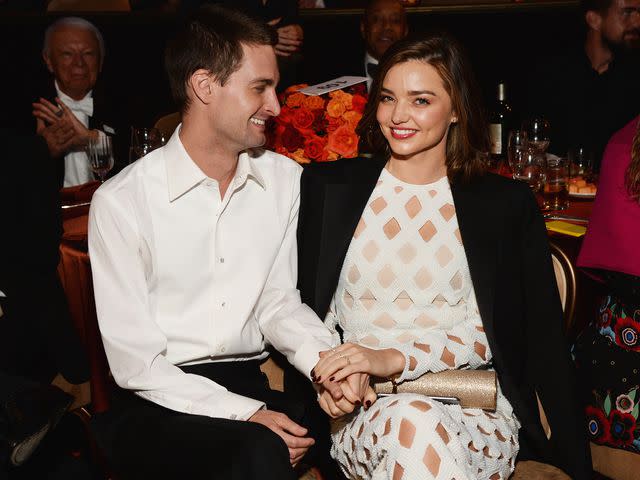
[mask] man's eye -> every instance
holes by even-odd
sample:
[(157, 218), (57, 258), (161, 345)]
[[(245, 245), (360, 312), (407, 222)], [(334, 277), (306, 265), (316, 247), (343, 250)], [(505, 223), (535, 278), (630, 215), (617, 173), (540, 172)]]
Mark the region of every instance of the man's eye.
[(256, 86), (258, 87), (254, 87), (255, 91), (259, 93), (263, 93), (265, 91), (265, 87), (261, 86)]

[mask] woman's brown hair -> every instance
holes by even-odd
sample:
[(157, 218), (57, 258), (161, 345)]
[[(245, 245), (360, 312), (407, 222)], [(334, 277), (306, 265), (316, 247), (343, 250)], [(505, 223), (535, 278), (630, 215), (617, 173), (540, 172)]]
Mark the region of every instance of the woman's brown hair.
[(640, 202), (640, 118), (636, 128), (636, 132), (633, 139), (631, 151), (631, 162), (626, 172), (625, 178), (627, 190), (632, 199)]
[(446, 149), (446, 159), (447, 175), (451, 181), (459, 177), (466, 180), (483, 173), (486, 169), (484, 160), (490, 148), (490, 138), (480, 96), (470, 64), (459, 43), (447, 34), (437, 33), (402, 40), (391, 46), (381, 59), (377, 77), (374, 79), (366, 108), (356, 131), (360, 137), (361, 148), (365, 151), (389, 157), (391, 153), (388, 143), (383, 135), (376, 118), (377, 111), (384, 79), (389, 70), (395, 65), (410, 61), (422, 61), (435, 68), (442, 80), (444, 87), (451, 99), (453, 110), (458, 118), (457, 122), (451, 124), (448, 135)]

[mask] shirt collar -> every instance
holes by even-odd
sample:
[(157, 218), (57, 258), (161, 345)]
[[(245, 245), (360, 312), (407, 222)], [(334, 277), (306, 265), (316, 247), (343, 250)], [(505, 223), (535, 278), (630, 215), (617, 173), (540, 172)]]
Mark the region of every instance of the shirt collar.
[(378, 60), (373, 57), (367, 52), (365, 54), (365, 58), (364, 63), (365, 61), (365, 67), (368, 63), (379, 64), (379, 60)]
[(54, 80), (54, 84), (57, 95), (63, 103), (67, 104), (74, 102), (80, 102), (88, 98), (92, 98), (92, 90), (91, 90), (81, 99), (77, 101), (73, 99), (66, 94), (60, 90), (57, 80)]
[[(208, 178), (190, 157), (180, 139), (179, 134), (181, 127), (180, 123), (167, 143), (163, 148), (166, 166), (169, 201), (172, 202), (194, 188)], [(244, 184), (250, 178), (254, 180), (264, 189), (266, 188), (265, 182), (256, 165), (252, 154), (243, 151), (239, 156), (238, 163), (234, 177), (231, 183), (232, 188), (236, 189)]]

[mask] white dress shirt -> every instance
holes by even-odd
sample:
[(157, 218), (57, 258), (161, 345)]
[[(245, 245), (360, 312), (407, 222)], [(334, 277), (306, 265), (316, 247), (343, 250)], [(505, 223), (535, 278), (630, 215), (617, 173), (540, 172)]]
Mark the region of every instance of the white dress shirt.
[[(90, 168), (87, 155), (84, 150), (80, 150), (67, 153), (64, 158), (65, 168), (64, 182), (63, 186), (68, 187), (82, 184), (95, 180), (94, 175)], [(87, 100), (92, 99), (92, 90), (84, 98), (79, 101), (74, 100), (59, 89), (57, 82), (55, 82), (55, 87), (58, 97), (73, 113), (76, 118), (87, 128), (89, 127), (89, 120), (90, 116), (85, 109), (76, 108), (76, 104), (87, 103)]]
[(365, 53), (364, 64), (364, 70), (367, 77), (367, 91), (370, 91), (373, 80), (373, 79), (369, 73), (367, 66), (370, 63), (377, 65), (379, 64), (379, 61), (373, 57), (367, 52)]
[(253, 158), (246, 153), (240, 155), (236, 172), (222, 200), (217, 181), (207, 177), (190, 158), (179, 138), (180, 126), (166, 145), (145, 156), (102, 185), (93, 196), (89, 224), (89, 246), (99, 324), (111, 371), (118, 385), (169, 409), (206, 416), (245, 420), (265, 405), (261, 402), (229, 392), (224, 387), (204, 377), (185, 373), (176, 366), (214, 361), (238, 361), (266, 357), (265, 343), (271, 344), (307, 377), (319, 358), (318, 352), (331, 347), (331, 335), (320, 319), (301, 300), (296, 286), (297, 274), (296, 230), (298, 216), (300, 167), (288, 158), (265, 150)]

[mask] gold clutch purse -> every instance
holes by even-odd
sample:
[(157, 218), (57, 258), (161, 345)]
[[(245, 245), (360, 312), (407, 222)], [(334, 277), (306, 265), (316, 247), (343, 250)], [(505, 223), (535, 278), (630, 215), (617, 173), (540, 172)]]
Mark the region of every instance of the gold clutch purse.
[(410, 393), (416, 393), (431, 397), (456, 398), (463, 408), (477, 408), (495, 412), (497, 399), (497, 379), (496, 372), (492, 370), (446, 370), (438, 373), (427, 373), (416, 379), (398, 384), (387, 379), (377, 378), (372, 379), (373, 388), (377, 394)]

